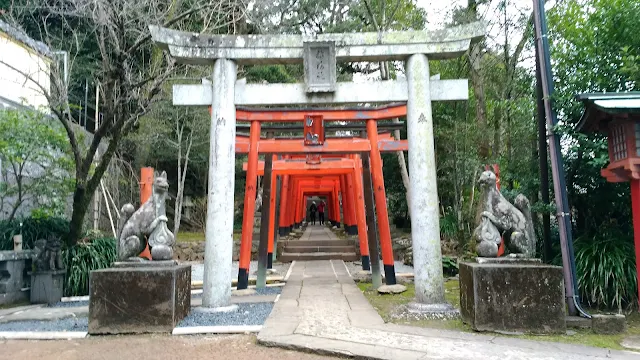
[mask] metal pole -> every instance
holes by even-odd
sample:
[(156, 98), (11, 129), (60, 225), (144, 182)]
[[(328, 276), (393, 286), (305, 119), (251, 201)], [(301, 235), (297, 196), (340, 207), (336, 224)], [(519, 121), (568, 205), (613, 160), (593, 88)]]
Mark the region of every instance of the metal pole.
[(272, 256), (269, 262), (270, 264), (269, 268), (272, 269), (273, 267), (273, 263), (277, 258), (277, 243), (280, 231), (279, 230), (280, 217), (280, 213), (279, 209), (281, 205), (281, 197), (283, 193), (281, 188), (282, 184), (282, 176), (276, 176), (276, 200), (274, 226)]
[(536, 46), (538, 50), (537, 60), (540, 68), (543, 98), (547, 127), (547, 136), (549, 140), (549, 146), (555, 197), (557, 208), (557, 215), (562, 253), (566, 296), (569, 315), (576, 315), (579, 309), (583, 315), (588, 316), (579, 306), (579, 301), (576, 291), (576, 281), (575, 266), (573, 256), (571, 223), (566, 190), (565, 177), (559, 137), (553, 130), (557, 123), (556, 115), (553, 109), (551, 101), (554, 92), (552, 78), (550, 59), (549, 55), (544, 3), (539, 0), (534, 0), (534, 10), (533, 8)]
[[(100, 201), (98, 188), (94, 192), (94, 205), (93, 228), (94, 230), (98, 230), (99, 226)], [(94, 133), (96, 132), (99, 126), (98, 120), (99, 114), (99, 84), (96, 84), (96, 95), (95, 110)], [(97, 162), (99, 158), (98, 152), (100, 151), (96, 150), (94, 157), (94, 161)]]
[[(541, 201), (545, 204), (550, 204), (549, 183), (548, 154), (547, 147), (546, 124), (541, 75), (539, 62), (536, 61), (536, 87), (537, 105), (538, 127), (538, 142), (540, 174), (540, 178), (541, 190), (540, 188)], [(548, 214), (543, 214), (543, 258), (546, 263), (551, 262), (552, 254), (550, 232), (550, 218)], [(538, 58), (538, 50), (536, 46), (536, 59)]]
[(82, 126), (86, 129), (87, 120), (88, 100), (88, 96), (89, 88), (88, 79), (86, 79), (85, 82), (85, 91), (84, 110), (84, 123), (80, 125)]
[[(272, 171), (273, 158), (272, 154), (265, 154), (262, 201), (260, 236), (258, 252), (258, 269), (256, 287), (258, 288), (262, 288), (266, 287), (266, 272), (268, 264), (269, 226), (272, 207), (271, 200), (271, 196), (276, 194), (271, 194), (272, 176), (271, 177)], [(273, 133), (268, 133), (267, 138), (273, 138)]]

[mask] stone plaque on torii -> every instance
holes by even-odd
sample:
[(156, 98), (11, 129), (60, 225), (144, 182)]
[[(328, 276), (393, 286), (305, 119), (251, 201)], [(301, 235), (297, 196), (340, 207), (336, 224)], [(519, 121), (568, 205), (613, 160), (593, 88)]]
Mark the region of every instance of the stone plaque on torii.
[[(478, 22), (436, 31), (412, 31), (385, 33), (324, 34), (313, 36), (287, 35), (248, 35), (242, 36), (198, 34), (151, 26), (152, 39), (181, 63), (213, 66), (212, 84), (192, 85), (173, 85), (173, 105), (211, 106), (211, 132), (208, 207), (207, 213), (203, 307), (223, 307), (229, 305), (231, 292), (228, 277), (232, 267), (233, 221), (233, 193), (227, 190), (234, 188), (236, 105), (255, 106), (327, 104), (337, 105), (406, 102), (409, 151), (409, 173), (421, 175), (410, 177), (411, 215), (417, 308), (438, 312), (451, 309), (445, 305), (440, 243), (439, 214), (431, 101), (468, 100), (468, 80), (430, 80), (428, 61), (459, 57), (469, 50), (471, 42), (484, 36), (485, 23)], [(361, 83), (335, 82), (335, 71), (329, 71), (333, 60), (347, 62), (406, 61), (406, 81), (392, 80)], [(237, 64), (284, 64), (305, 63), (305, 84), (249, 84), (237, 80)], [(306, 60), (305, 53), (314, 50), (321, 50), (314, 59)], [(307, 67), (311, 65), (322, 70), (321, 74)], [(382, 223), (389, 219), (377, 219)]]
[(335, 42), (331, 41), (317, 42), (304, 42), (304, 70), (306, 89), (306, 93), (319, 93), (334, 92), (336, 83), (336, 65)]

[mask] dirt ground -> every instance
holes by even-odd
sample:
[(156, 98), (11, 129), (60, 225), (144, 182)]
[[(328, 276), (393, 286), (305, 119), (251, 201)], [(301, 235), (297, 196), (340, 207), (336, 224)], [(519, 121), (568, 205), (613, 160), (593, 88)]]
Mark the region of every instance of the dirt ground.
[(0, 341), (0, 359), (23, 360), (83, 360), (87, 359), (96, 360), (118, 360), (133, 359), (137, 360), (210, 359), (255, 360), (267, 359), (288, 360), (317, 360), (333, 358), (273, 348), (262, 347), (256, 344), (255, 336), (245, 335), (173, 336), (149, 335), (151, 336), (125, 336), (91, 337), (86, 339), (63, 341)]

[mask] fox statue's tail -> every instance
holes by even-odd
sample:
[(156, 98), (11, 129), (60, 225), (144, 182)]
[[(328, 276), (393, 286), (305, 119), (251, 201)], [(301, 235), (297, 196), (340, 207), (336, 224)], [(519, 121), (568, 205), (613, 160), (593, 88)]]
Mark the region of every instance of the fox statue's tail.
[(535, 231), (533, 227), (533, 221), (531, 213), (531, 208), (529, 200), (522, 194), (520, 194), (515, 198), (514, 205), (517, 209), (521, 211), (527, 223), (526, 229), (527, 233), (528, 247), (529, 256), (535, 256), (536, 246)]
[(116, 243), (117, 251), (119, 251), (120, 240), (120, 236), (126, 223), (132, 215), (134, 213), (135, 209), (132, 204), (128, 203), (123, 206), (120, 211), (120, 217), (117, 222), (117, 234)]

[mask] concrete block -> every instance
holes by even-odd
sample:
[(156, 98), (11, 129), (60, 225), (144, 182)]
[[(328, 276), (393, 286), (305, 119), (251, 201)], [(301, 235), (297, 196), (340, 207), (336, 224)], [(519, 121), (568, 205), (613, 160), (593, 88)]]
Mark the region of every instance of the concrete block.
[(191, 304), (190, 288), (191, 282), (191, 265), (174, 265), (172, 266), (144, 267), (114, 268), (91, 271), (90, 278), (89, 328), (89, 334), (114, 334), (133, 333), (172, 332), (175, 326), (189, 313)]
[(567, 328), (582, 329), (589, 329), (592, 327), (592, 323), (591, 319), (586, 318), (577, 316), (567, 316), (565, 317), (566, 321), (566, 324)]
[(27, 300), (30, 292), (21, 290), (28, 286), (25, 282), (26, 277), (25, 271), (31, 262), (32, 251), (0, 251), (0, 305), (10, 304)]
[(464, 322), (469, 323), (474, 330), (513, 333), (566, 333), (564, 290), (562, 268), (535, 262), (521, 262), (471, 263), (460, 263), (460, 288), (461, 314)]
[(592, 316), (592, 329), (594, 333), (599, 334), (618, 334), (626, 332), (626, 320), (624, 315), (620, 314), (596, 314)]
[(30, 272), (31, 280), (31, 285), (30, 302), (36, 304), (43, 303), (54, 304), (60, 301), (63, 295), (64, 278), (67, 270), (49, 270), (51, 271)]

